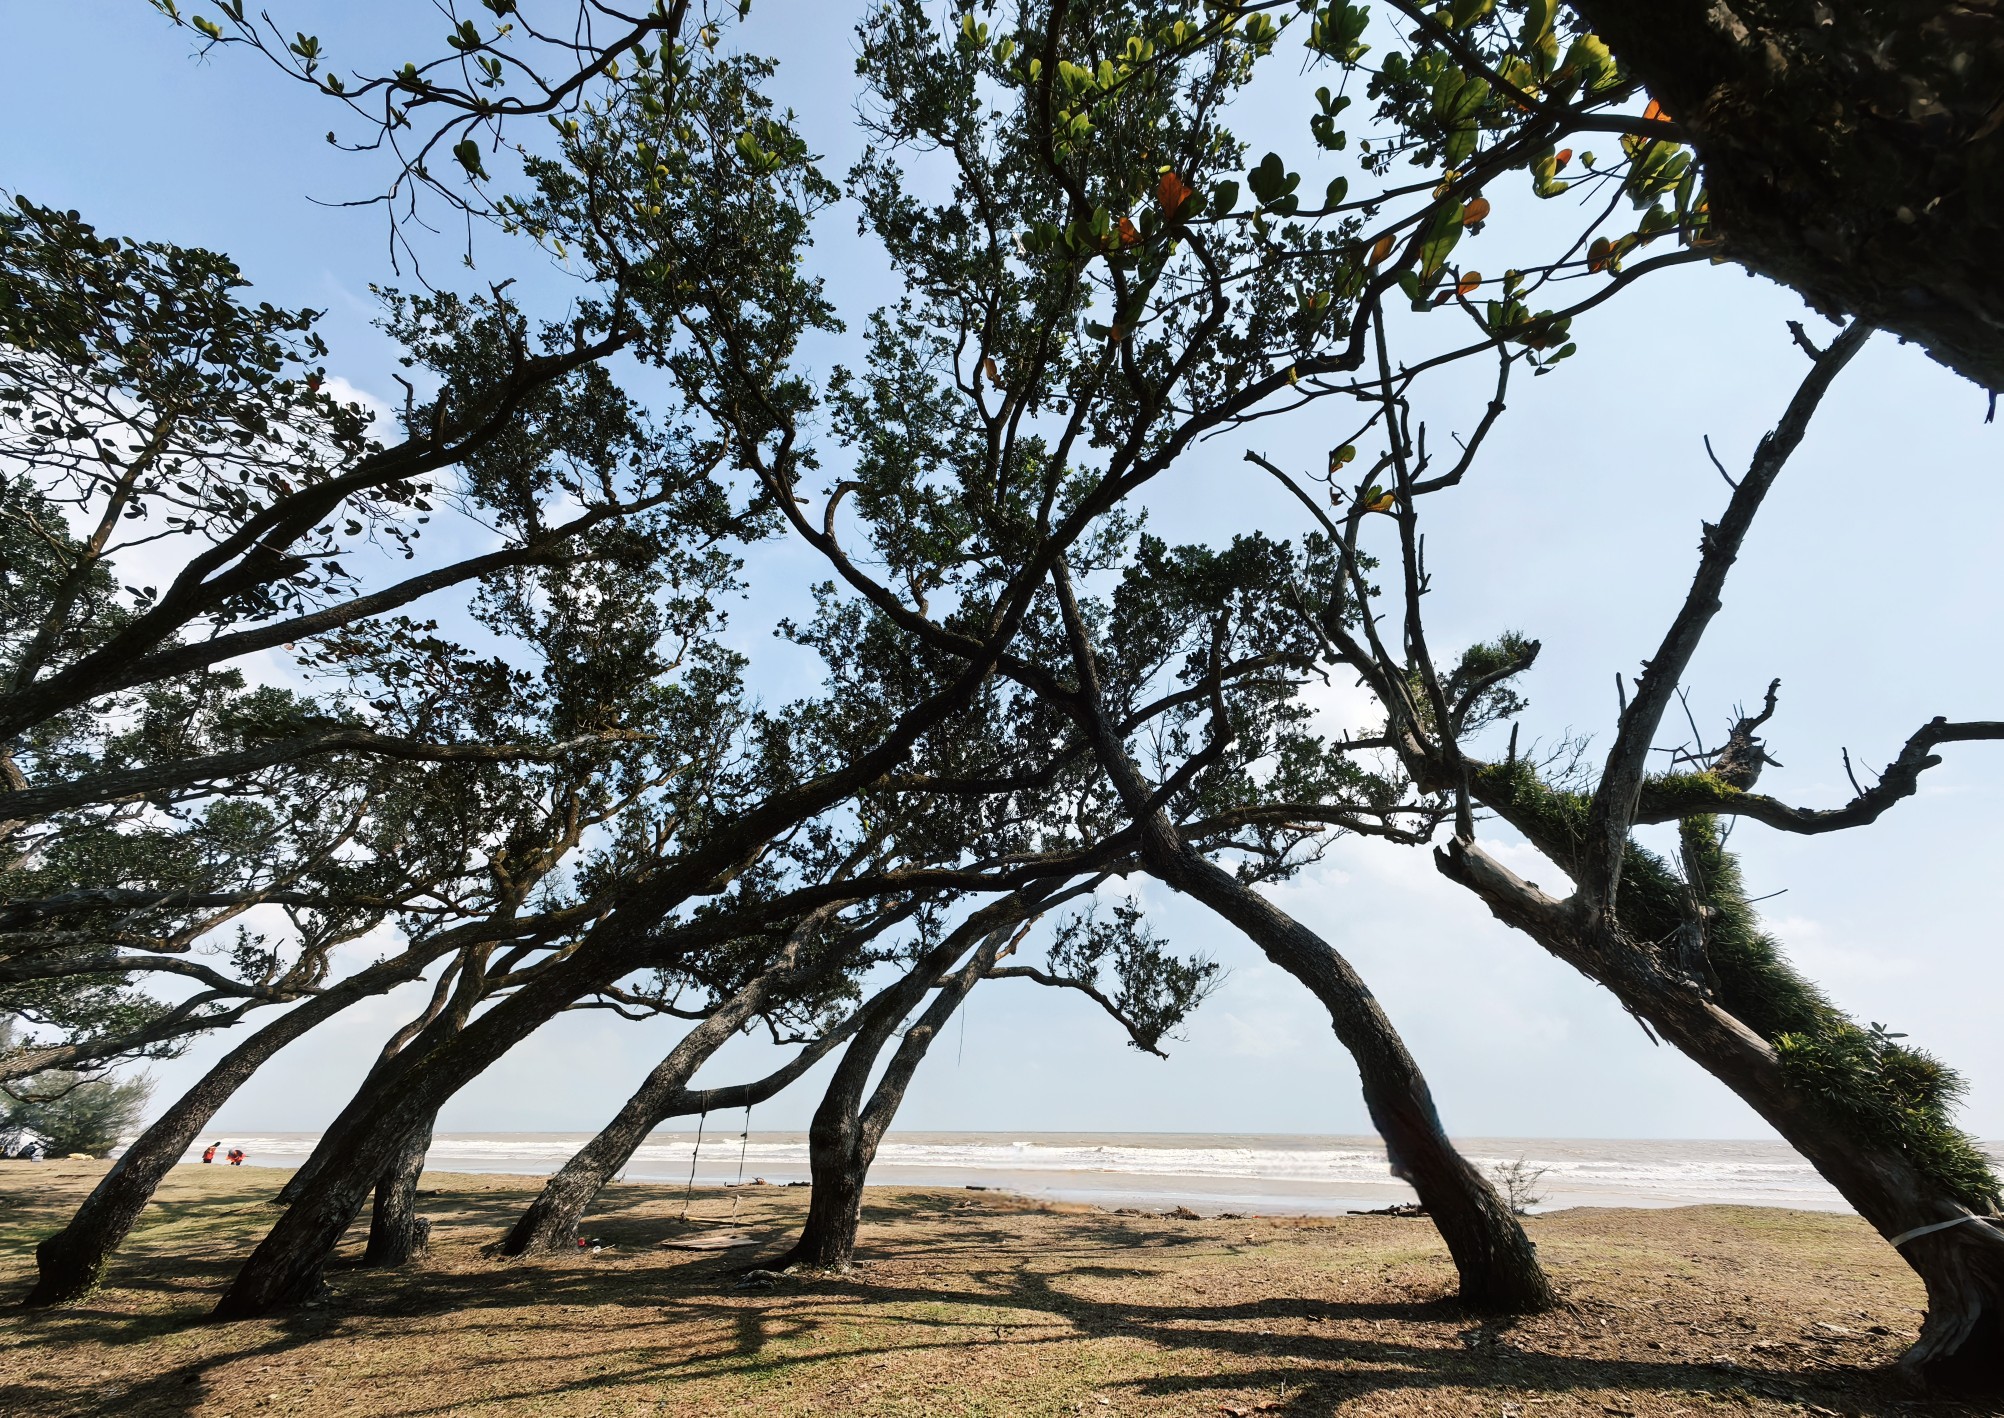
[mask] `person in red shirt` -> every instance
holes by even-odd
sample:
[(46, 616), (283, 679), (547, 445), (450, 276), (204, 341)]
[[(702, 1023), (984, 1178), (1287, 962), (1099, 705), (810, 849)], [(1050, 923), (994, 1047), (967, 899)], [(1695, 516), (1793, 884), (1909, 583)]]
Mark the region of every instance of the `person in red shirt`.
[(201, 1161), (205, 1164), (213, 1163), (219, 1147), (219, 1142), (212, 1142), (204, 1151), (201, 1156)]
[(232, 1148), (227, 1154), (228, 1163), (233, 1166), (241, 1166), (245, 1159), (245, 1154), (243, 1150), (238, 1148)]

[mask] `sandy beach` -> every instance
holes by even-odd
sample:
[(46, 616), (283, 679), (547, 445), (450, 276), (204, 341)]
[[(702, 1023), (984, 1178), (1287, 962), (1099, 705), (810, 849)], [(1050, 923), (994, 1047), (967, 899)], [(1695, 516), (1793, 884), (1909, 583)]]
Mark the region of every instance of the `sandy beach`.
[[(1266, 1215), (1337, 1215), (1414, 1202), (1417, 1194), (1391, 1173), (1382, 1141), (1376, 1137), (1311, 1135), (892, 1131), (880, 1147), (869, 1175), (873, 1186), (959, 1189), (972, 1183), (1048, 1201), (1120, 1208), (1227, 1210)], [(1720, 1204), (1849, 1211), (1842, 1197), (1786, 1144), (1772, 1140), (1662, 1140), (1457, 1137), (1462, 1153), (1488, 1174), (1519, 1158), (1536, 1174), (1537, 1211), (1589, 1206), (1642, 1207)], [(806, 1134), (763, 1131), (742, 1135), (729, 1119), (698, 1137), (692, 1129), (657, 1131), (632, 1155), (623, 1177), (634, 1182), (714, 1185), (758, 1177), (777, 1183), (806, 1180), (810, 1175)], [(590, 1133), (447, 1132), (434, 1133), (426, 1166), (440, 1172), (547, 1176), (589, 1141)], [(297, 1167), (320, 1137), (314, 1132), (219, 1133), (223, 1145), (245, 1148), (252, 1166)], [(196, 1161), (203, 1143), (198, 1140), (183, 1160)]]
[[(688, 1223), (679, 1187), (629, 1183), (610, 1189), (588, 1224), (605, 1249), (524, 1263), (499, 1263), (487, 1249), (533, 1192), (533, 1178), (426, 1173), (424, 1207), (436, 1223), (430, 1259), (400, 1272), (358, 1268), (360, 1228), (345, 1246), (325, 1302), (273, 1319), (215, 1325), (204, 1318), (225, 1278), (270, 1222), (274, 1169), (176, 1168), (96, 1297), (55, 1313), (0, 1309), (0, 1410), (20, 1418), (102, 1414), (567, 1414), (1372, 1415), (1966, 1414), (1997, 1410), (1912, 1394), (1888, 1367), (1917, 1330), (1924, 1296), (1910, 1272), (1853, 1216), (1765, 1208), (1575, 1209), (1533, 1218), (1529, 1225), (1566, 1302), (1555, 1313), (1515, 1322), (1478, 1322), (1452, 1304), (1453, 1270), (1427, 1222), (1378, 1217), (1201, 1219), (1050, 1204), (990, 1191), (874, 1188), (855, 1271), (745, 1286), (741, 1272), (785, 1242), (805, 1205), (805, 1189), (698, 1190)], [(85, 1194), (105, 1163), (0, 1164), (0, 1289), (18, 1293), (32, 1268), (32, 1246)], [(718, 1252), (664, 1246), (728, 1223), (759, 1246)]]

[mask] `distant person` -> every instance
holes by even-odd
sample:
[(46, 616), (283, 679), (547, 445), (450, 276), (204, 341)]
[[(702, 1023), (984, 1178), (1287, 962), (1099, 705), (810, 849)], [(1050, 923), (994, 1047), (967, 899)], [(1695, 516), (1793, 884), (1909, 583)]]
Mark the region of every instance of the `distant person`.
[(245, 1152), (239, 1148), (231, 1148), (227, 1154), (227, 1160), (230, 1166), (241, 1166), (245, 1159)]
[(201, 1162), (205, 1164), (213, 1163), (220, 1145), (218, 1141), (210, 1144), (201, 1155)]

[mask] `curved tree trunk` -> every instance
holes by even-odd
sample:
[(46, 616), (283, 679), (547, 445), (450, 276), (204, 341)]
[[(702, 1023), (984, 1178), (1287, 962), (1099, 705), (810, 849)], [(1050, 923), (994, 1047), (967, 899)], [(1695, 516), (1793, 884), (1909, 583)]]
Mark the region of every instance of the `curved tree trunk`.
[(1423, 1075), (1363, 980), (1336, 950), (1189, 844), (1160, 805), (1159, 786), (1146, 781), (1104, 707), (1096, 654), (1062, 562), (1053, 572), (1052, 585), (1065, 619), (1082, 701), (1082, 722), (1094, 740), (1096, 755), (1139, 830), (1143, 867), (1173, 889), (1189, 894), (1244, 932), (1275, 963), (1308, 986), (1329, 1013), (1333, 1029), (1356, 1063), (1369, 1113), (1387, 1148), (1394, 1171), (1412, 1185), (1447, 1245), (1457, 1268), (1462, 1301), (1474, 1308), (1507, 1313), (1537, 1313), (1556, 1301), (1524, 1229), (1492, 1187), (1448, 1141)]
[(1703, 165), (1713, 219), (1727, 256), (1800, 292), (1825, 313), (1852, 315), (1921, 344), (1933, 357), (1990, 390), (2004, 389), (2004, 285), (1996, 275), (1996, 254), (2004, 242), (2004, 12), (1991, 0), (1914, 0), (1898, 5), (1831, 4), (1821, 0), (1568, 0), (1689, 135)]
[(244, 1318), (312, 1299), (321, 1291), (326, 1260), (411, 1132), (429, 1119), (459, 1089), (574, 1000), (610, 982), (632, 966), (621, 952), (580, 953), (550, 966), (464, 1028), (429, 1029), (399, 1056), (404, 1065), (369, 1091), (367, 1102), (350, 1109), (345, 1121), (323, 1137), (323, 1149), (332, 1161), (313, 1176), (246, 1262), (215, 1308), (218, 1318)]
[(1463, 1302), (1484, 1310), (1513, 1313), (1541, 1312), (1556, 1302), (1528, 1235), (1494, 1188), (1448, 1141), (1423, 1074), (1363, 980), (1340, 954), (1317, 935), (1173, 835), (1149, 853), (1149, 867), (1169, 885), (1194, 897), (1245, 933), (1276, 964), (1306, 985), (1329, 1013), (1336, 1036), (1356, 1062), (1368, 1111), (1386, 1145), (1394, 1173), (1412, 1185), (1447, 1245), (1457, 1268)]
[(301, 1003), (239, 1044), (145, 1130), (114, 1164), (63, 1230), (45, 1239), (37, 1249), (38, 1280), (26, 1299), (29, 1305), (50, 1305), (74, 1300), (90, 1292), (100, 1281), (107, 1263), (133, 1227), (162, 1178), (176, 1164), (219, 1108), (268, 1060), (282, 1048), (349, 1005), (416, 977), (424, 962), (385, 962), (395, 968), (373, 967)]
[[(1497, 917), (1610, 990), (1621, 1003), (1749, 1104), (1813, 1165), (1883, 1237), (1901, 1240), (1897, 1250), (1925, 1283), (1930, 1305), (1919, 1339), (1901, 1363), (1925, 1382), (1989, 1389), (2004, 1387), (2004, 1230), (1981, 1218), (1895, 1148), (1872, 1143), (1788, 1081), (1774, 1047), (1709, 996), (1704, 983), (1665, 968), (1655, 951), (1629, 941), (1621, 951), (1600, 949), (1578, 912), (1513, 873), (1471, 843), (1458, 840), (1435, 856), (1441, 872), (1475, 892)], [(1566, 860), (1565, 843), (1539, 837), (1536, 824), (1501, 801), (1493, 804), (1557, 862)], [(1911, 1232), (1945, 1223), (1946, 1227), (1919, 1236)]]
[(394, 1267), (422, 1258), (427, 1253), (430, 1222), (418, 1214), (416, 1204), (418, 1183), (433, 1134), (435, 1117), (413, 1130), (377, 1182), (370, 1230), (364, 1257), (364, 1265)]
[(865, 1106), (858, 1106), (877, 1057), (904, 1012), (888, 1017), (879, 1028), (866, 1030), (850, 1046), (812, 1122), (809, 1133), (812, 1186), (808, 1215), (801, 1236), (775, 1266), (802, 1265), (820, 1269), (847, 1270), (852, 1265), (860, 1225), (864, 1183), (879, 1145), (917, 1069), (942, 1028), (994, 962), (1007, 936), (1006, 928), (989, 934), (966, 965), (939, 986), (938, 995), (906, 1033)]
[(774, 987), (790, 974), (793, 956), (790, 952), (774, 970), (753, 980), (689, 1032), (652, 1072), (606, 1126), (557, 1172), (507, 1234), (500, 1249), (509, 1256), (571, 1248), (581, 1219), (605, 1185), (625, 1167), (638, 1147), (653, 1130), (670, 1117), (698, 1111), (752, 1106), (774, 1095), (807, 1070), (854, 1029), (860, 1016), (856, 1015), (809, 1046), (782, 1068), (752, 1084), (695, 1092), (686, 1086), (700, 1067), (762, 1007)]
[[(336, 1154), (335, 1149), (344, 1131), (401, 1066), (398, 1055), (427, 1028), (436, 1033), (461, 1026), (476, 1002), (473, 993), (484, 953), (476, 949), (476, 959), (464, 957), (442, 974), (425, 1009), (391, 1035), (354, 1094), (319, 1139), (306, 1159), (287, 1179), (273, 1199), (274, 1206), (289, 1207)], [(458, 1005), (449, 1018), (443, 1018), (450, 1003)]]
[(324, 1263), (380, 1172), (406, 1135), (485, 1068), (572, 1002), (639, 968), (660, 968), (678, 955), (756, 927), (757, 920), (723, 914), (664, 929), (667, 914), (695, 893), (716, 891), (759, 844), (835, 805), (904, 760), (914, 743), (967, 701), (992, 665), (992, 657), (963, 673), (951, 686), (905, 711), (879, 742), (838, 770), (822, 773), (722, 825), (715, 836), (634, 891), (565, 956), (542, 968), (480, 1018), (441, 1037), (428, 1028), (403, 1053), (410, 1060), (367, 1109), (343, 1125), (335, 1152), (357, 1160), (337, 1176), (328, 1168), (307, 1183), (243, 1266), (213, 1312), (219, 1318), (250, 1317), (311, 1298), (322, 1289)]
[(390, 1055), (386, 1054), (374, 1064), (343, 1108), (324, 1130), (305, 1160), (286, 1179), (273, 1197), (271, 1204), (278, 1207), (292, 1206), (325, 1168), (337, 1160), (342, 1139), (346, 1131), (371, 1105), (393, 1073), (390, 1063)]
[(824, 1125), (820, 1109), (810, 1133), (810, 1164), (812, 1183), (808, 1214), (797, 1242), (772, 1266), (780, 1270), (793, 1265), (825, 1270), (846, 1270), (851, 1268), (860, 1227), (863, 1192), (869, 1164), (861, 1155), (859, 1118), (852, 1112), (844, 1116), (830, 1116)]
[(1835, 1187), (1884, 1237), (1893, 1238), (1940, 1222), (1961, 1223), (1907, 1240), (1897, 1249), (1927, 1287), (1928, 1311), (1920, 1336), (1901, 1363), (1930, 1382), (1957, 1388), (2004, 1388), (2004, 1230), (1973, 1217), (1969, 1209), (1897, 1151), (1861, 1141), (1854, 1131), (1832, 1120), (1786, 1081), (1774, 1050), (1747, 1027), (1699, 997), (1680, 990), (1652, 991), (1651, 1008), (1643, 1008), (1644, 991), (1615, 989), (1616, 995), (1662, 1031), (1663, 1036), (1748, 1102)]

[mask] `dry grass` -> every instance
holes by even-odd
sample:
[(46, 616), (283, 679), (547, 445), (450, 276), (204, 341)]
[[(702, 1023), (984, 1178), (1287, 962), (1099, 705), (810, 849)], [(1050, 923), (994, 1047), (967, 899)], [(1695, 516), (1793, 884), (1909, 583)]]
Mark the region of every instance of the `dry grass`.
[[(498, 1263), (485, 1249), (528, 1198), (533, 1179), (428, 1175), (435, 1242), (428, 1262), (396, 1273), (359, 1270), (352, 1237), (325, 1303), (270, 1320), (212, 1325), (203, 1316), (222, 1283), (269, 1222), (277, 1171), (182, 1166), (170, 1178), (97, 1297), (62, 1312), (0, 1311), (0, 1411), (8, 1415), (481, 1414), (1207, 1415), (1942, 1414), (1992, 1411), (1910, 1396), (1887, 1369), (1920, 1322), (1921, 1289), (1890, 1251), (1853, 1218), (1742, 1208), (1565, 1212), (1530, 1223), (1567, 1303), (1559, 1312), (1516, 1323), (1478, 1323), (1451, 1304), (1452, 1270), (1426, 1222), (1388, 1219), (1195, 1221), (1043, 1208), (992, 1193), (874, 1191), (858, 1268), (844, 1276), (790, 1278), (769, 1289), (736, 1288), (754, 1252), (707, 1254), (659, 1248), (682, 1228), (676, 1188), (615, 1186), (590, 1225), (611, 1249), (526, 1263)], [(74, 1206), (103, 1164), (0, 1164), (0, 1285), (18, 1294), (32, 1265), (32, 1244)], [(778, 1245), (803, 1210), (804, 1191), (739, 1192), (747, 1229)], [(698, 1195), (698, 1216), (728, 1212), (725, 1194)]]

